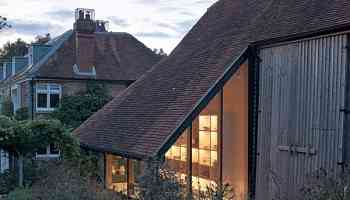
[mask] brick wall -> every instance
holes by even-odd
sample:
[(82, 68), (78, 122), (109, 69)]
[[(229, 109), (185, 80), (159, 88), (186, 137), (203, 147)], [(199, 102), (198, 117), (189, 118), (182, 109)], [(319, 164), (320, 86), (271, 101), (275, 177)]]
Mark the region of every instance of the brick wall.
[[(87, 88), (87, 81), (83, 80), (39, 80), (41, 81), (36, 81), (35, 84), (46, 83), (53, 83), (61, 85), (62, 91), (62, 96), (70, 96), (81, 92), (85, 92)], [(127, 84), (121, 83), (117, 83), (108, 81), (97, 81), (97, 83), (104, 83), (106, 86), (112, 97), (114, 97), (121, 93), (121, 92), (127, 88)], [(35, 105), (36, 99), (36, 95), (34, 95), (33, 101), (33, 105), (35, 109)], [(34, 92), (35, 94), (35, 89), (34, 88)]]

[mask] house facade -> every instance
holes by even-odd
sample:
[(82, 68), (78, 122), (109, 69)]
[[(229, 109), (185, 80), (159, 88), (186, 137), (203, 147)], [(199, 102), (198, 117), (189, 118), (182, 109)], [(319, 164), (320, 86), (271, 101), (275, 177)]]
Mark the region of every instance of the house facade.
[[(4, 62), (0, 68), (0, 101), (7, 99), (11, 100), (14, 108), (14, 112), (23, 107), (27, 108), (31, 119), (42, 117), (58, 108), (62, 97), (72, 95), (86, 91), (88, 84), (92, 82), (96, 83), (103, 84), (113, 98), (118, 95), (145, 73), (163, 57), (156, 54), (133, 36), (127, 33), (107, 31), (107, 21), (95, 20), (94, 15), (94, 10), (88, 9), (76, 9), (76, 16), (73, 30), (70, 30), (44, 44), (31, 44), (28, 50), (28, 54), (22, 57), (14, 57), (8, 62)], [(58, 156), (59, 151), (55, 148), (49, 147), (39, 155), (53, 157)], [(9, 167), (5, 158), (7, 153), (0, 153), (2, 160), (1, 169)]]
[(251, 195), (258, 200), (269, 200), (281, 198), (297, 199), (308, 175), (320, 169), (325, 169), (332, 173), (340, 172), (349, 162), (349, 107), (350, 99), (349, 64), (350, 2), (343, 0), (338, 1), (240, 0), (218, 0), (207, 12), (169, 56), (133, 85), (86, 121), (75, 132), (82, 146), (103, 154), (106, 187), (132, 195), (135, 181), (141, 172), (142, 165), (149, 159), (160, 160), (186, 182), (188, 192), (195, 194), (209, 185), (230, 184), (241, 197)]

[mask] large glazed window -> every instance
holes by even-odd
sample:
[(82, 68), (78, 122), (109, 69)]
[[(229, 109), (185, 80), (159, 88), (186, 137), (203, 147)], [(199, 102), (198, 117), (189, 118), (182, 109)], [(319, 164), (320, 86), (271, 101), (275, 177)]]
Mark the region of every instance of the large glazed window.
[(223, 128), (222, 147), (223, 145), (222, 154), (222, 176), (224, 183), (229, 183), (237, 193), (244, 195), (247, 191), (248, 183), (247, 184), (248, 176), (248, 65), (242, 65), (232, 78), (225, 84), (223, 91)]
[(220, 181), (220, 168), (219, 155), (220, 151), (218, 142), (220, 133), (221, 103), (221, 96), (219, 93), (200, 114), (192, 123), (192, 187), (194, 192), (200, 190), (204, 190), (210, 185), (217, 185)]
[(107, 186), (109, 189), (127, 194), (128, 176), (127, 160), (128, 159), (117, 156), (111, 155), (107, 155), (106, 158), (106, 162), (107, 166), (106, 170)]

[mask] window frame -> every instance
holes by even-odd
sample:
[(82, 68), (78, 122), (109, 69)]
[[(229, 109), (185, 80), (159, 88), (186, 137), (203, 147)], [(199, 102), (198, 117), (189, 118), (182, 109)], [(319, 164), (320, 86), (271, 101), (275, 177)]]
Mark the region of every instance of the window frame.
[(52, 159), (59, 158), (61, 156), (61, 152), (59, 149), (57, 154), (53, 154), (51, 151), (51, 145), (48, 145), (46, 148), (46, 152), (45, 154), (41, 154), (36, 152), (35, 154), (35, 158), (38, 159)]
[[(52, 83), (38, 83), (40, 84), (36, 84), (36, 89), (35, 94), (36, 100), (35, 105), (37, 113), (38, 112), (51, 112), (57, 109), (58, 108), (55, 108), (51, 107), (51, 102), (50, 102), (52, 93), (53, 94), (58, 94), (59, 96), (59, 104), (62, 96), (62, 87), (60, 84)], [(39, 107), (38, 105), (39, 101), (38, 100), (38, 95), (40, 94), (46, 94), (46, 107)], [(45, 86), (45, 89), (42, 89), (44, 88)], [(42, 88), (40, 88), (41, 86)]]

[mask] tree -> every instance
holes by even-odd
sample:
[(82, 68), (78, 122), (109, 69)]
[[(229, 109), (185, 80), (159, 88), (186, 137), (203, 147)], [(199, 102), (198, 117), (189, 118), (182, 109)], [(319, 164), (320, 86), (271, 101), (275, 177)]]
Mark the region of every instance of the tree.
[(76, 128), (79, 126), (94, 113), (101, 109), (105, 104), (111, 100), (111, 96), (110, 96), (108, 91), (104, 85), (93, 82), (89, 82), (87, 85), (87, 91), (83, 93), (75, 95), (63, 97), (61, 101), (60, 108), (51, 114), (52, 118), (60, 120), (62, 123), (71, 128)]
[(17, 41), (13, 42), (7, 42), (0, 51), (0, 62), (3, 60), (9, 60), (14, 56), (23, 56), (27, 54), (28, 52), (28, 44), (22, 40), (21, 39), (17, 39)]
[(15, 153), (18, 159), (18, 182), (20, 186), (23, 186), (23, 168), (24, 158), (28, 157), (32, 158), (37, 151), (41, 148), (44, 148), (51, 144), (57, 145), (62, 152), (64, 158), (73, 159), (79, 155), (79, 146), (77, 142), (73, 136), (65, 129), (59, 121), (55, 120), (45, 120), (23, 121), (19, 121), (13, 120), (4, 116), (0, 116), (0, 148), (5, 149), (11, 152)]
[(0, 16), (0, 30), (6, 28), (11, 28), (11, 25), (8, 24), (7, 19), (6, 17)]

